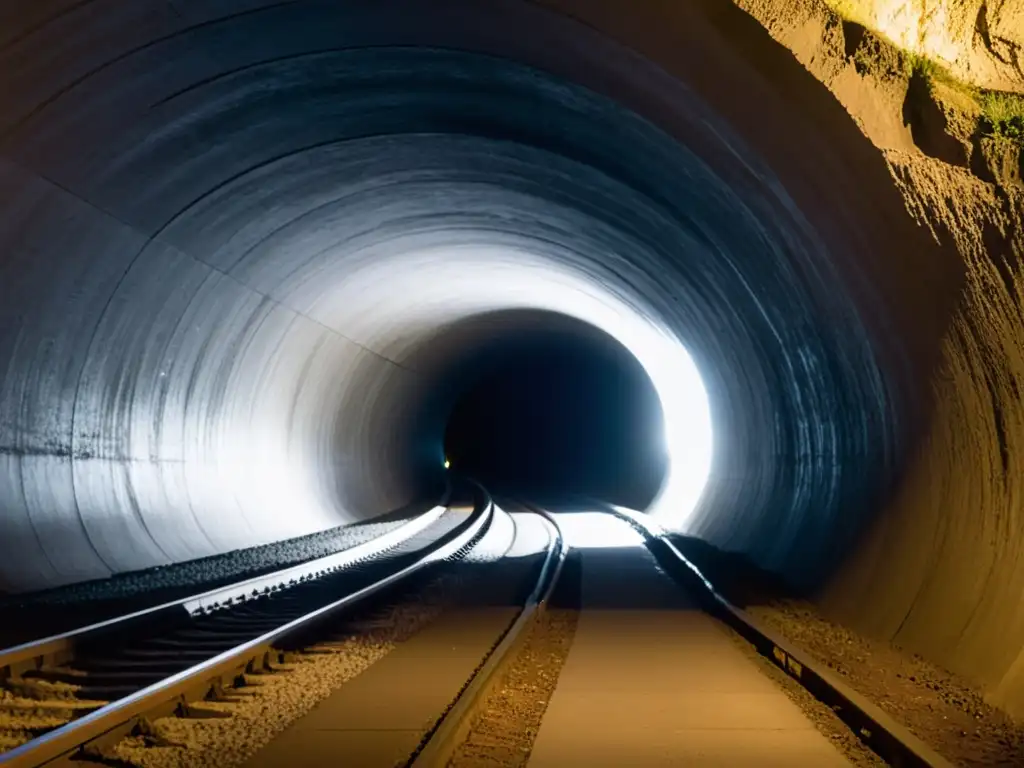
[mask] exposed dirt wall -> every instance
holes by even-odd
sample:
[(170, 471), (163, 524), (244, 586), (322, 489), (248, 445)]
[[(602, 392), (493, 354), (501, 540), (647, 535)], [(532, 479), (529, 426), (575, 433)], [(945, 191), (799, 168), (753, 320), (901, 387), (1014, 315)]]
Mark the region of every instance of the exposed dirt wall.
[[(972, 154), (969, 134), (964, 154), (935, 152), (939, 141), (959, 141), (955, 120), (971, 118), (942, 98), (920, 105), (903, 53), (858, 25), (839, 19), (820, 2), (739, 2), (833, 92), (868, 137), (883, 151), (912, 216), (940, 242), (954, 245), (964, 261), (965, 277), (961, 300), (943, 344), (942, 361), (932, 378), (932, 409), (925, 434), (885, 510), (820, 601), (834, 618), (933, 660), (979, 683), (992, 701), (1016, 716), (1024, 716), (1024, 612), (1020, 609), (1024, 587), (1024, 452), (1024, 405), (1020, 399), (1024, 370), (1024, 281), (1020, 267), (1024, 249), (1024, 197), (1013, 173), (997, 179)], [(1010, 37), (1024, 33), (1024, 24), (1011, 24), (1012, 2), (987, 9), (984, 3), (945, 3), (961, 13), (998, 13)], [(966, 60), (962, 64), (987, 87), (1007, 87), (1007, 80)], [(915, 131), (915, 117), (931, 106), (943, 111), (932, 133)], [(974, 150), (985, 149), (987, 140), (975, 138)], [(859, 3), (878, 12), (883, 3)], [(961, 35), (954, 24), (948, 34)]]
[(932, 57), (950, 67), (960, 79), (986, 87), (1017, 91), (1024, 86), (1022, 71), (1024, 64), (1024, 3), (1019, 0), (827, 0), (834, 9), (880, 31), (902, 47), (915, 53)]
[(993, 700), (1017, 715), (1024, 715), (1024, 681), (1020, 650), (1024, 643), (1024, 612), (1020, 611), (1024, 582), (1024, 478), (1020, 471), (1024, 457), (1024, 409), (1019, 392), (1024, 375), (1024, 311), (1021, 304), (1021, 226), (1024, 216), (1021, 193), (997, 188), (936, 160), (890, 153), (893, 171), (915, 214), (941, 238), (955, 241), (968, 267), (963, 302), (944, 345), (944, 363), (933, 380), (935, 407), (926, 438), (909, 468), (896, 496), (823, 601), (829, 610), (874, 634), (921, 653), (981, 683)]

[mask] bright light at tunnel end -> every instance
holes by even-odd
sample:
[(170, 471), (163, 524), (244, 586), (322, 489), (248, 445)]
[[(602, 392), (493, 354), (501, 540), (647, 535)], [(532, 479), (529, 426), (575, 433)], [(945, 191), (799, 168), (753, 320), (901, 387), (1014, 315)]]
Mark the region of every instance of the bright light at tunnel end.
[[(390, 241), (386, 258), (366, 259), (360, 274), (351, 274), (334, 298), (347, 316), (333, 321), (339, 326), (356, 325), (360, 316), (386, 317), (393, 330), (378, 327), (377, 334), (401, 336), (412, 328), (435, 327), (446, 322), (500, 309), (535, 309), (560, 313), (588, 323), (613, 337), (635, 357), (649, 377), (662, 405), (666, 470), (662, 486), (647, 510), (665, 529), (686, 532), (711, 473), (712, 429), (708, 397), (701, 375), (680, 338), (656, 318), (639, 311), (595, 275), (552, 259), (543, 246), (526, 239), (513, 243), (477, 242), (446, 242), (445, 234), (435, 235), (437, 241), (425, 246), (415, 237)], [(387, 285), (387, 296), (372, 288), (381, 284)], [(400, 301), (395, 297), (417, 296), (416, 302)]]
[(658, 394), (662, 406), (664, 438), (667, 457), (665, 478), (659, 493), (647, 511), (663, 528), (681, 532), (688, 531), (710, 476), (713, 447), (713, 435), (708, 397), (702, 378), (690, 355), (678, 338), (647, 320), (635, 315), (624, 322), (617, 334), (614, 329), (606, 329), (634, 354), (649, 376)]

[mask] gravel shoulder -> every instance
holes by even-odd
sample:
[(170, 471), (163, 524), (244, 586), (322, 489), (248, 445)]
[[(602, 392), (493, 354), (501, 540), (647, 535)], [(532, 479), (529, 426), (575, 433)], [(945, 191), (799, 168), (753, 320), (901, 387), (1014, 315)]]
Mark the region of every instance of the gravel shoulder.
[(538, 617), (521, 649), (500, 681), (479, 708), (474, 718), (468, 737), (458, 748), (448, 764), (449, 768), (470, 768), (474, 766), (523, 766), (527, 764), (547, 706), (556, 688), (559, 674), (570, 649), (579, 613), (571, 610), (548, 610)]
[[(704, 542), (680, 536), (673, 539), (682, 552), (701, 569), (723, 596), (781, 634), (815, 660), (840, 674), (854, 689), (874, 702), (951, 762), (961, 766), (1024, 766), (1024, 727), (985, 702), (979, 687), (943, 668), (897, 646), (862, 635), (823, 616), (811, 602), (792, 595), (776, 577), (757, 568), (741, 556), (720, 552)], [(790, 679), (779, 671), (780, 684)]]
[(456, 750), (448, 764), (449, 768), (471, 768), (475, 766), (523, 766), (527, 764), (549, 702), (557, 686), (559, 675), (571, 648), (579, 616), (580, 578), (580, 559), (577, 552), (569, 556), (549, 607), (538, 616), (517, 654), (508, 664), (501, 677), (475, 712), (468, 736)]
[(743, 638), (729, 630), (728, 634), (734, 642), (761, 672), (773, 681), (801, 710), (817, 729), (821, 733), (857, 768), (882, 768), (888, 764), (866, 746), (834, 712), (808, 692), (804, 687), (761, 654)]

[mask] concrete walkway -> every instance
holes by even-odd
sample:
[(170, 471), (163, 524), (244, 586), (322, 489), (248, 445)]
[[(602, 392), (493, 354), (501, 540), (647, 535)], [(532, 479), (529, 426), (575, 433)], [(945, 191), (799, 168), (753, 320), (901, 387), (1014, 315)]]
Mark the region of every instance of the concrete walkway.
[(577, 766), (735, 766), (822, 768), (849, 766), (849, 762), (813, 725), (795, 704), (735, 645), (722, 626), (698, 610), (661, 571), (628, 524), (602, 514), (581, 527), (578, 520), (568, 527), (569, 540), (631, 543), (628, 547), (587, 549), (582, 552), (582, 611), (574, 642), (538, 734), (529, 764), (530, 768)]
[(515, 608), (473, 608), (445, 613), (439, 620), (407, 641), (315, 707), (267, 745), (246, 764), (246, 768), (391, 768), (405, 761), (440, 714), (450, 704), (501, 631), (515, 618)]

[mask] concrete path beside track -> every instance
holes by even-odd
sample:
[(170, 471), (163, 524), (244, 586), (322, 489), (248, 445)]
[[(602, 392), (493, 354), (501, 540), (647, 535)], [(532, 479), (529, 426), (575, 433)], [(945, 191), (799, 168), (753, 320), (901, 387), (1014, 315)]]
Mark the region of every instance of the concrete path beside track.
[(438, 621), (405, 642), (294, 723), (246, 764), (246, 768), (338, 768), (342, 765), (363, 768), (392, 768), (413, 753), (426, 731), (452, 701), (499, 634), (514, 618), (516, 611), (510, 607), (469, 608), (445, 613)]
[[(569, 541), (591, 547), (582, 552), (582, 611), (573, 644), (544, 718), (529, 761), (530, 768), (565, 768), (571, 766), (730, 766), (837, 768), (850, 764), (797, 707), (727, 635), (728, 630), (698, 609), (669, 577), (660, 571), (638, 535), (624, 522), (607, 515), (562, 516)], [(611, 542), (632, 546), (607, 547)]]

